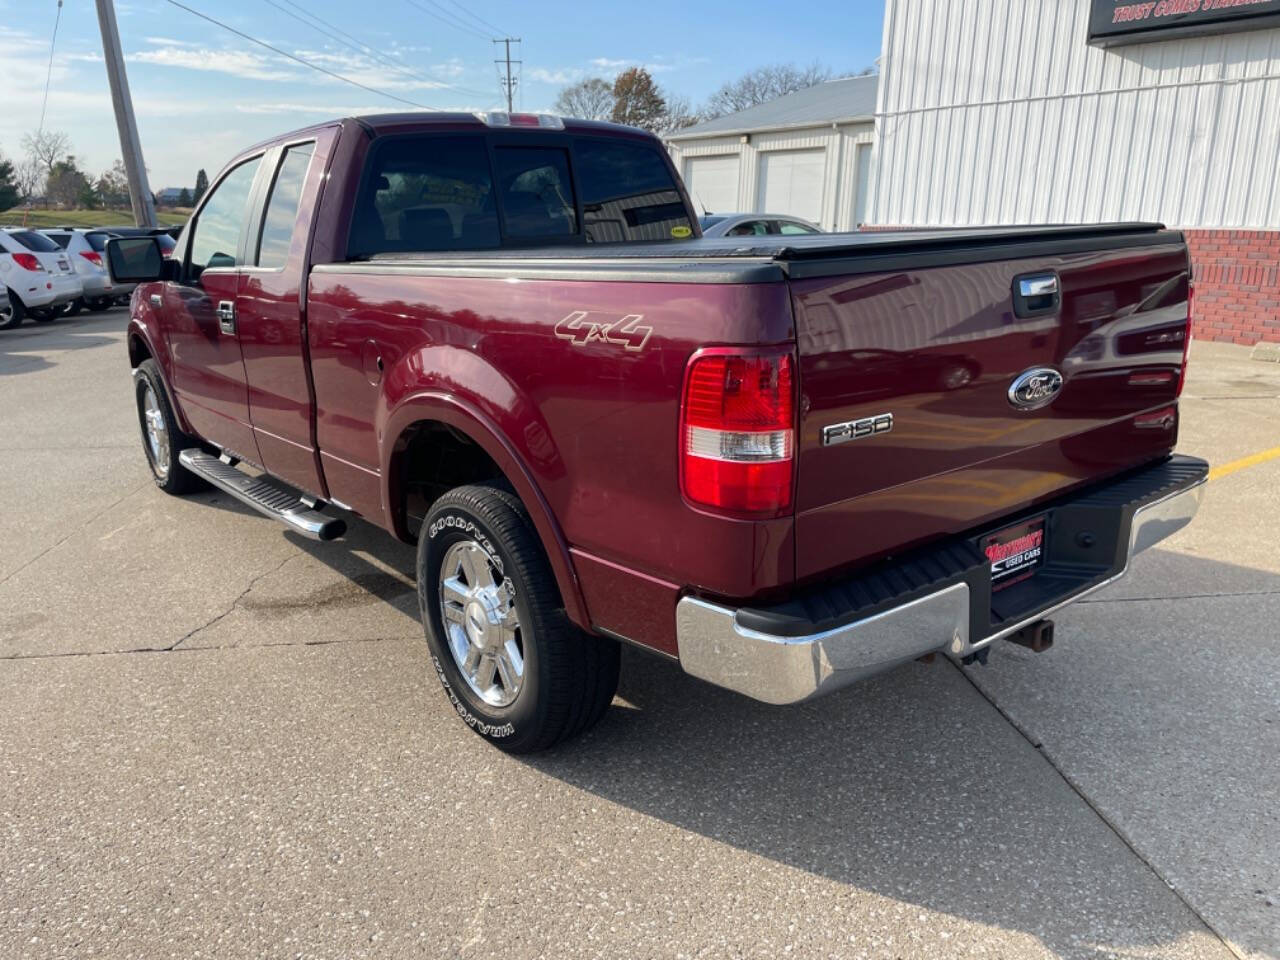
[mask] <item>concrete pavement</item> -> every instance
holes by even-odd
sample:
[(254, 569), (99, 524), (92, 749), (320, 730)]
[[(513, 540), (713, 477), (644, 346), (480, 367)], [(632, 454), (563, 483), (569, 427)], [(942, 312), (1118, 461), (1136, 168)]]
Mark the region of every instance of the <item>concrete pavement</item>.
[[(671, 664), (628, 652), (618, 701), (598, 730), (554, 753), (518, 761), (489, 748), (457, 722), (427, 668), (412, 590), (413, 552), (360, 521), (340, 544), (307, 543), (216, 494), (170, 499), (152, 488), (139, 447), (122, 336), (123, 312), (0, 333), (0, 677), (0, 957), (226, 957), (1180, 957), (1280, 956), (1277, 806), (1275, 616), (1280, 598), (1274, 461), (1214, 481), (1202, 519), (1106, 593), (1059, 618), (1059, 645), (1037, 658), (1005, 644), (985, 670), (915, 664), (808, 706), (772, 709), (693, 681)], [(1184, 406), (1184, 448), (1221, 463), (1280, 443), (1280, 369), (1211, 349), (1197, 365)]]

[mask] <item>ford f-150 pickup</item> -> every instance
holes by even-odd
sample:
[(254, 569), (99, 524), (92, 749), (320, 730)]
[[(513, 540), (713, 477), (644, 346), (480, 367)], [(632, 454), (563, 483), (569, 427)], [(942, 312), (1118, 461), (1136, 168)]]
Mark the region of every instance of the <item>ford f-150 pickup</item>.
[(417, 546), (417, 584), (431, 665), (458, 715), (478, 733), (510, 752), (541, 749), (595, 724), (615, 695), (621, 641), (672, 657), (690, 674), (772, 704), (799, 702), (937, 651), (970, 663), (1001, 637), (1041, 650), (1052, 641), (1051, 611), (1121, 576), (1135, 554), (1187, 524), (1198, 506), (1208, 465), (1173, 453), (1190, 330), (1191, 264), (1180, 232), (1134, 224), (704, 239), (686, 193), (658, 139), (626, 127), (525, 114), (410, 114), (341, 119), (250, 147), (221, 171), (166, 259), (149, 236), (111, 240), (107, 255), (116, 282), (136, 282), (127, 339), (144, 450), (158, 487), (175, 495), (209, 483), (311, 538), (336, 538), (352, 512)]

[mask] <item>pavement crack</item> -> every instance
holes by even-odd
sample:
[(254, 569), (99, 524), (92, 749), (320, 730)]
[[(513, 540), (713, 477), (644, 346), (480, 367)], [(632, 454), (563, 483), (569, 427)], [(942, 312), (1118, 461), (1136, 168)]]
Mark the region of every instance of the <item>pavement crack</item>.
[(174, 650), (188, 640), (207, 629), (213, 626), (235, 611), (243, 600), (254, 588), (259, 582), (281, 570), (301, 554), (291, 554), (273, 568), (263, 572), (254, 577), (225, 610), (213, 617), (203, 624), (193, 629), (165, 649)]
[(1172, 882), (1162, 875), (1153, 862), (1140, 851), (1135, 844), (1105, 812), (1089, 798), (1082, 788), (1054, 759), (1029, 729), (1018, 721), (1005, 709), (976, 681), (971, 673), (953, 660), (947, 657), (947, 662), (951, 664), (980, 696), (1028, 743), (1070, 789), (1099, 819), (1111, 832), (1154, 877), (1178, 899), (1231, 954), (1243, 960), (1248, 959)]
[(43, 654), (19, 654), (0, 656), (0, 662), (40, 660), (50, 660), (147, 654), (184, 653), (290, 647), (315, 647), (351, 644), (367, 644), (415, 640), (419, 638), (416, 634), (411, 636), (355, 637), (316, 640), (282, 641), (254, 644), (227, 644), (192, 647), (142, 647), (120, 650), (79, 651)]
[(1169, 595), (1161, 596), (1126, 597), (1112, 598), (1084, 599), (1077, 602), (1081, 604), (1093, 604), (1142, 602), (1208, 599), (1280, 595), (1280, 589), (1275, 590), (1267, 590)]
[(79, 532), (129, 498), (149, 485), (151, 481), (147, 481), (131, 489), (118, 499), (109, 504), (76, 526), (63, 537), (0, 579), (0, 586), (65, 543)]

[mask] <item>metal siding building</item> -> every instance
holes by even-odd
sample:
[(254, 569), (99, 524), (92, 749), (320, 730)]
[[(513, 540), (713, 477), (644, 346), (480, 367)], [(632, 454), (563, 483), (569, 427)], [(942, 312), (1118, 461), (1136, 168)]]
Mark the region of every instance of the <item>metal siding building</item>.
[[(1280, 339), (1280, 129), (1280, 29), (1239, 27), (1231, 32), (1102, 48), (1088, 43), (1090, 3), (1055, 0), (971, 0), (887, 0), (877, 109), (871, 224), (916, 226), (1156, 220), (1187, 229), (1196, 261), (1198, 305), (1216, 318), (1217, 328), (1203, 318), (1198, 335), (1247, 342)], [(1230, 294), (1242, 286), (1255, 297), (1228, 309)]]
[(697, 206), (710, 213), (762, 212), (800, 216), (827, 230), (849, 230), (865, 219), (869, 208), (876, 79), (875, 75), (831, 81), (731, 115), (697, 125), (667, 138), (668, 148)]

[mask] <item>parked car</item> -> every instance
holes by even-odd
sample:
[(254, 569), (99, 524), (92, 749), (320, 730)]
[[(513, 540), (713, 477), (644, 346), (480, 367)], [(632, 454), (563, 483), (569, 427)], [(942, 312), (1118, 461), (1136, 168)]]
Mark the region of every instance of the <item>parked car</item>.
[(0, 330), (17, 327), (28, 314), (37, 322), (46, 322), (55, 318), (63, 307), (81, 296), (83, 286), (67, 255), (51, 240), (35, 230), (11, 227), (0, 229), (0, 282), (6, 287), (8, 305), (0, 309)]
[[(538, 750), (593, 725), (612, 702), (623, 640), (674, 659), (690, 674), (769, 703), (800, 702), (935, 651), (971, 663), (1002, 637), (1041, 651), (1052, 640), (1051, 612), (1124, 574), (1133, 556), (1191, 521), (1209, 468), (1199, 459), (1173, 455), (1186, 337), (1133, 355), (1130, 369), (1144, 380), (1112, 380), (1106, 415), (1069, 403), (1080, 384), (1064, 362), (1084, 336), (1151, 306), (1190, 330), (1190, 262), (1183, 234), (1150, 224), (764, 237), (749, 248), (733, 238), (702, 239), (686, 193), (658, 139), (627, 127), (531, 115), (404, 114), (350, 119), (299, 130), (244, 151), (216, 178), (167, 260), (151, 237), (110, 239), (107, 260), (117, 282), (137, 282), (126, 336), (144, 452), (158, 487), (176, 495), (205, 482), (318, 541), (342, 535), (344, 508), (417, 545), (417, 582), (431, 668), (463, 722), (506, 751)], [(868, 371), (878, 382), (865, 394), (852, 389)]]
[(130, 284), (114, 284), (101, 257), (107, 241), (113, 235), (105, 230), (88, 230), (66, 227), (40, 231), (68, 253), (83, 286), (82, 297), (65, 305), (65, 315), (71, 315), (83, 308), (95, 311), (101, 311), (107, 309), (120, 298), (130, 296), (134, 287)]
[(817, 225), (797, 217), (757, 213), (719, 215), (707, 214), (699, 218), (703, 236), (707, 237), (776, 236), (798, 236), (822, 233)]

